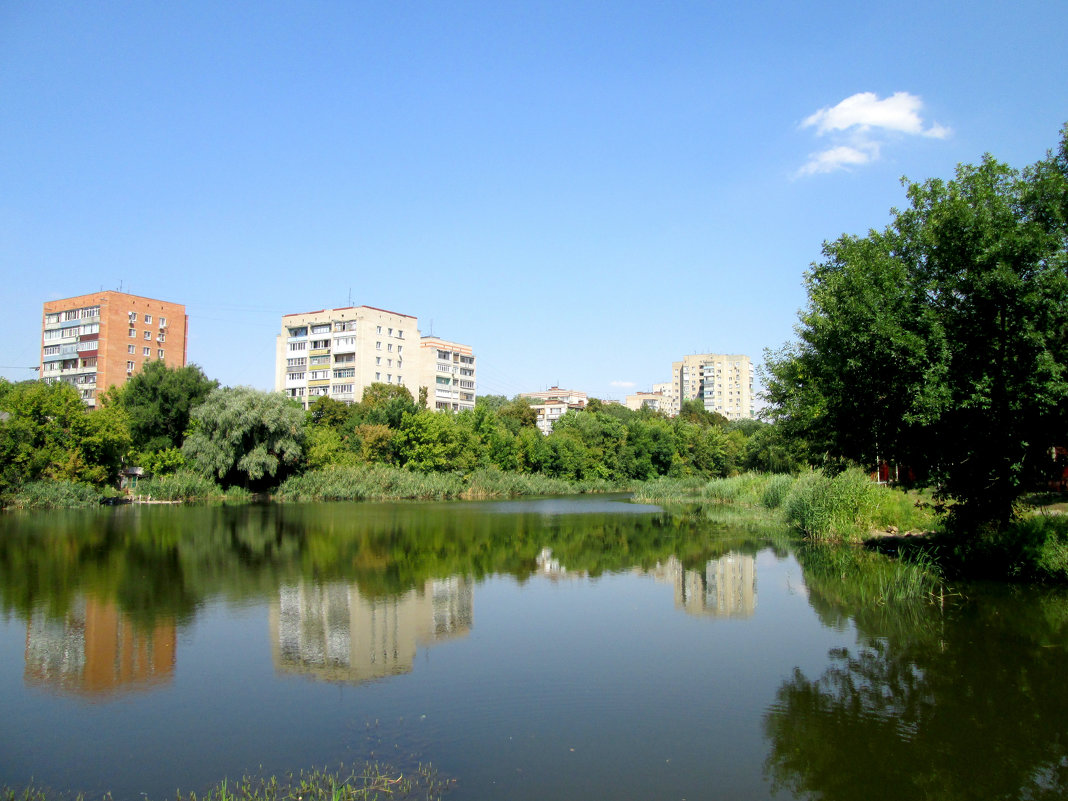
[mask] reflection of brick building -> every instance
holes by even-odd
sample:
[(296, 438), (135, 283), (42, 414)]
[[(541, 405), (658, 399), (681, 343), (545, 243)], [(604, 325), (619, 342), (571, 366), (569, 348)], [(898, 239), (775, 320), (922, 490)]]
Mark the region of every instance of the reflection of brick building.
[(176, 630), (172, 621), (148, 631), (139, 629), (112, 604), (85, 598), (77, 600), (63, 620), (50, 619), (40, 612), (33, 613), (28, 624), (24, 676), (28, 683), (79, 694), (96, 695), (147, 689), (171, 681), (175, 664)]
[(711, 560), (706, 564), (704, 572), (683, 569), (681, 562), (674, 556), (662, 565), (658, 565), (652, 572), (656, 579), (674, 584), (676, 605), (692, 614), (734, 618), (746, 618), (753, 615), (756, 604), (756, 581), (754, 557), (732, 552), (718, 559)]
[(418, 645), (425, 645), (466, 634), (472, 623), (472, 590), (462, 578), (454, 578), (428, 581), (422, 590), (412, 590), (403, 595), (369, 599), (362, 596), (356, 586), (340, 582), (318, 585), (303, 583), (283, 586), (270, 610), (270, 626), (274, 663), (279, 670), (307, 674), (326, 680), (356, 683), (411, 671)]

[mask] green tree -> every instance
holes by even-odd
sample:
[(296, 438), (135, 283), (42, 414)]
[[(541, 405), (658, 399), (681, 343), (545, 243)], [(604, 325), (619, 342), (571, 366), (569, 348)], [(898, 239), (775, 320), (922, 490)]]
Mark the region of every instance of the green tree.
[(217, 388), (192, 413), (192, 429), (183, 446), (183, 455), (190, 464), (201, 473), (213, 476), (225, 486), (239, 484), (256, 489), (266, 488), (273, 479), (276, 483), (296, 467), (302, 455), (305, 437), (304, 426), (304, 412), (301, 407), (280, 393), (263, 392), (249, 387)]
[(126, 411), (130, 421), (130, 428), (134, 449), (150, 453), (170, 448), (180, 448), (189, 425), (190, 411), (202, 402), (218, 386), (218, 382), (207, 378), (199, 366), (193, 365), (173, 368), (160, 361), (145, 363), (142, 370), (130, 378), (124, 385), (110, 389), (102, 397), (103, 406), (115, 405)]
[(131, 442), (128, 418), (123, 410), (114, 407), (89, 411), (72, 385), (60, 382), (49, 384), (42, 381), (29, 381), (9, 385), (0, 400), (0, 489), (6, 490), (26, 482), (44, 479), (57, 479), (102, 484), (115, 481)]
[(985, 156), (980, 165), (959, 165), (954, 180), (906, 184), (909, 208), (894, 212), (891, 226), (862, 238), (845, 236), (823, 248), (825, 258), (806, 275), (809, 303), (798, 324), (799, 343), (767, 358), (768, 397), (785, 433), (802, 436), (831, 457), (851, 459), (869, 466), (884, 458), (911, 466), (946, 496), (960, 500), (956, 513), (961, 523), (1007, 523), (1017, 497), (1048, 461), (1050, 446), (1065, 439), (1068, 402), (1066, 333), (1068, 323), (1068, 126), (1064, 128), (1059, 152), (1020, 172)]

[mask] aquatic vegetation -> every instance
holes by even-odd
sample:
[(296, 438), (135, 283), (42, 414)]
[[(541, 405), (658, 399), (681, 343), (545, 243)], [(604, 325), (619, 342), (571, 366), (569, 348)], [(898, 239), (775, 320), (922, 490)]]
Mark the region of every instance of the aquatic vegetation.
[[(176, 795), (177, 801), (374, 801), (387, 798), (408, 801), (416, 799), (438, 799), (451, 783), (439, 777), (430, 765), (419, 765), (414, 772), (404, 773), (376, 762), (369, 762), (357, 768), (348, 768), (343, 765), (336, 770), (313, 769), (283, 776), (246, 777), (234, 782), (224, 779), (199, 795), (194, 792), (183, 793), (180, 789)], [(69, 796), (34, 786), (21, 789), (0, 786), (0, 801), (54, 801)], [(76, 797), (80, 801), (84, 796), (80, 794)]]
[(27, 483), (13, 492), (7, 500), (7, 505), (13, 508), (27, 509), (67, 508), (89, 507), (98, 505), (103, 495), (98, 488), (81, 482), (48, 480)]

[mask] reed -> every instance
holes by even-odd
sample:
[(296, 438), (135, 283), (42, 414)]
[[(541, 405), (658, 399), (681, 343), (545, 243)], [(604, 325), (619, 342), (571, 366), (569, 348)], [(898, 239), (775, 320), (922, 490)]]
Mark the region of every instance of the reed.
[[(190, 470), (181, 470), (171, 474), (145, 479), (140, 482), (137, 489), (139, 495), (157, 500), (178, 501), (187, 501), (221, 499), (226, 495), (221, 487), (210, 478)], [(239, 489), (234, 495), (236, 500), (241, 492)]]
[(20, 509), (37, 509), (89, 507), (99, 505), (103, 495), (99, 489), (87, 484), (75, 482), (50, 480), (27, 483), (16, 490), (7, 500), (8, 507)]
[(820, 472), (811, 472), (800, 477), (786, 497), (783, 506), (787, 520), (808, 538), (819, 540), (846, 540), (859, 541), (870, 533), (878, 516), (880, 491), (885, 489), (876, 484), (860, 469), (849, 469), (833, 477)]

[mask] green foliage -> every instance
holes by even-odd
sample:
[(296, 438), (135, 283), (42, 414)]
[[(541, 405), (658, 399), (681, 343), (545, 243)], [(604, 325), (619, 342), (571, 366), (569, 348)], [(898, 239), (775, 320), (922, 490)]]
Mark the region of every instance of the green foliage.
[(142, 467), (146, 474), (150, 476), (160, 476), (172, 474), (186, 467), (186, 462), (181, 450), (173, 447), (157, 451), (138, 454), (134, 456), (132, 460), (134, 465)]
[(11, 385), (0, 400), (0, 412), (8, 413), (0, 421), (0, 491), (9, 490), (24, 483), (47, 479), (63, 480), (102, 485), (116, 480), (124, 457), (130, 446), (130, 434), (125, 412), (115, 408), (88, 410), (73, 387), (60, 381), (51, 385), (39, 380)]
[(8, 504), (11, 508), (26, 509), (70, 508), (98, 506), (103, 496), (99, 489), (84, 483), (60, 480), (49, 480), (32, 482), (20, 486), (10, 497)]
[(794, 484), (795, 480), (792, 476), (779, 474), (769, 476), (761, 498), (761, 503), (765, 508), (772, 509), (776, 509), (780, 508)]
[(187, 501), (217, 499), (224, 495), (223, 489), (211, 478), (200, 473), (186, 469), (163, 475), (154, 475), (140, 481), (137, 490), (138, 495), (156, 500)]
[(824, 259), (805, 276), (809, 302), (798, 325), (799, 343), (767, 357), (766, 382), (773, 415), (788, 436), (807, 440), (815, 452), (868, 465), (884, 460), (907, 465), (949, 497), (961, 501), (954, 510), (964, 529), (986, 521), (1006, 526), (1019, 492), (1044, 471), (1050, 445), (1068, 429), (1068, 202), (1068, 126), (1064, 127), (1060, 152), (1020, 172), (986, 157), (979, 166), (959, 165), (955, 180), (906, 184), (909, 208), (894, 212), (891, 226), (862, 238), (846, 236), (824, 246)]
[(304, 441), (304, 411), (280, 393), (267, 393), (247, 387), (216, 389), (204, 403), (192, 411), (193, 427), (183, 446), (183, 455), (198, 472), (218, 479), (226, 487), (239, 483), (251, 489), (266, 486), (271, 479), (280, 479), (295, 468), (302, 456)]
[(880, 489), (862, 470), (850, 469), (832, 477), (817, 471), (803, 475), (797, 480), (787, 496), (783, 505), (787, 520), (808, 538), (820, 540), (859, 540), (868, 535), (878, 516)]
[(105, 406), (114, 405), (124, 410), (128, 417), (133, 447), (146, 453), (181, 447), (189, 424), (192, 409), (204, 401), (211, 392), (218, 387), (218, 382), (207, 378), (199, 366), (191, 365), (173, 368), (159, 360), (147, 363), (121, 387), (114, 387), (104, 394), (102, 401)]

